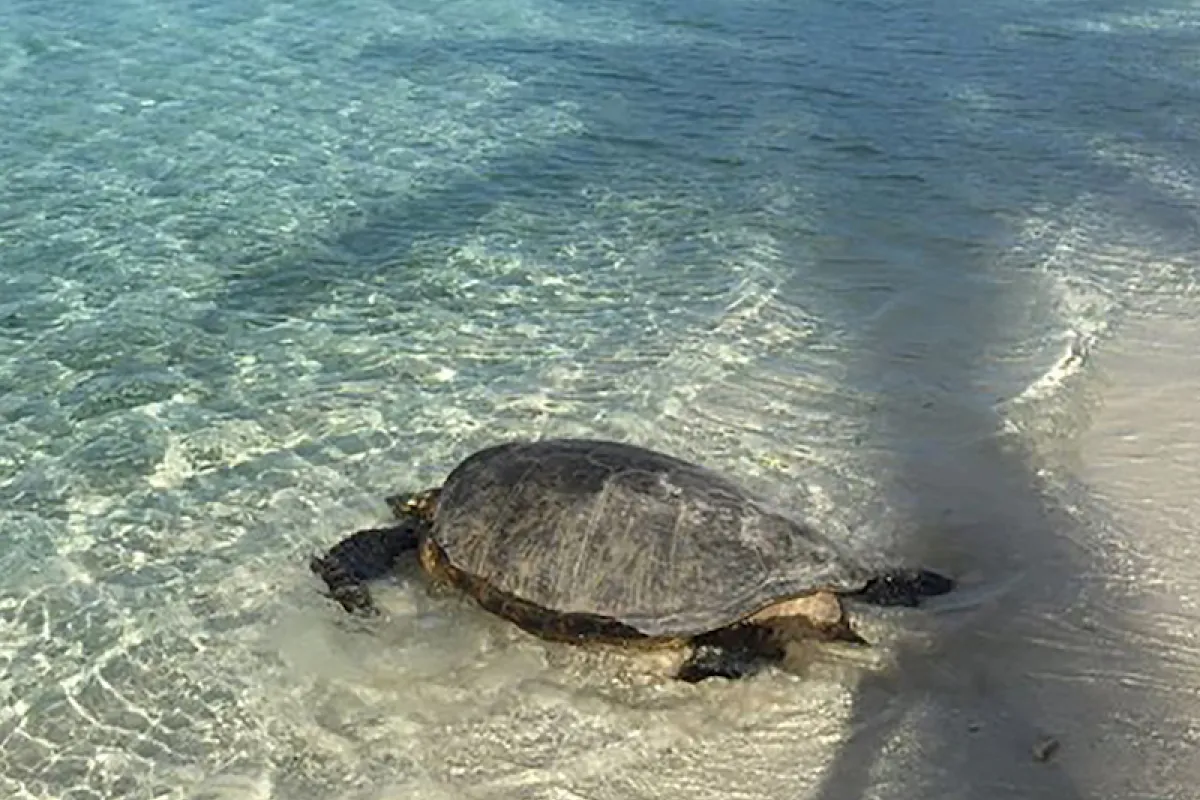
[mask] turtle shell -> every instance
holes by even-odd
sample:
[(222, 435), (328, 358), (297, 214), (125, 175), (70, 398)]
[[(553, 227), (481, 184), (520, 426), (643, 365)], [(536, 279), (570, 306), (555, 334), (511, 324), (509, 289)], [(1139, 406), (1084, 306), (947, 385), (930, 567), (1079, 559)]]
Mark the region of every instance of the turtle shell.
[(554, 614), (581, 615), (613, 620), (648, 637), (687, 637), (725, 627), (777, 601), (820, 590), (853, 591), (862, 587), (869, 576), (825, 535), (774, 512), (731, 481), (710, 470), (669, 455), (618, 442), (576, 439), (552, 439), (533, 442), (509, 442), (478, 451), (461, 462), (448, 476), (440, 491), (432, 534), (449, 565), (473, 579), (469, 583), (502, 593)]

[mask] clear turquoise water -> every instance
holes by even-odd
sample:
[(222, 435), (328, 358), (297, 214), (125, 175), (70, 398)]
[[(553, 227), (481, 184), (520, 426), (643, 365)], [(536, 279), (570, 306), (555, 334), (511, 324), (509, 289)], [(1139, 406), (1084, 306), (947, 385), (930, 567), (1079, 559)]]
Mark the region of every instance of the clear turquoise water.
[[(1088, 359), (1139, 306), (1196, 292), (1200, 18), (1188, 4), (861, 2), (293, 2), (73, 2), (10, 2), (0, 9), (0, 531), (0, 795), (17, 798), (269, 797), (735, 797), (752, 774), (756, 797), (829, 797), (825, 750), (855, 705), (855, 673), (835, 668), (807, 692), (781, 678), (724, 691), (611, 681), (587, 656), (544, 649), (404, 580), (388, 595), (394, 618), (383, 631), (348, 631), (304, 570), (308, 554), (381, 515), (383, 493), (436, 480), (463, 453), (502, 436), (582, 433), (632, 439), (710, 462), (893, 557), (922, 551), (971, 576), (981, 596), (1019, 575), (1017, 535), (967, 535), (1040, 505), (1038, 457), (1081, 425)], [(914, 769), (871, 785), (872, 797), (929, 796), (1064, 796), (1064, 785), (1151, 786), (1135, 775), (1103, 782), (1099, 766), (1078, 762), (1072, 775), (1047, 785), (1018, 771), (979, 781)], [(1107, 729), (1092, 729), (1093, 742), (1124, 741)]]

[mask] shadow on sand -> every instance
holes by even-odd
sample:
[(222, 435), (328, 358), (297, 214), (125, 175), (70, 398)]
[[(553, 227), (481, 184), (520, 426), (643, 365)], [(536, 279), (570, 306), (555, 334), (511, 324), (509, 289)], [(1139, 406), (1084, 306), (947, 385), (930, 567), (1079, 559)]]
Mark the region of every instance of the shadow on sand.
[[(897, 462), (890, 481), (896, 496), (912, 503), (910, 554), (966, 575), (966, 607), (943, 611), (931, 641), (900, 647), (889, 670), (863, 679), (857, 690), (849, 733), (824, 778), (820, 800), (879, 798), (1045, 799), (1132, 796), (1159, 784), (1164, 797), (1183, 790), (1187, 767), (1144, 758), (1157, 734), (1145, 725), (1166, 709), (1171, 693), (1148, 691), (1138, 683), (1169, 682), (1127, 607), (1138, 575), (1121, 575), (1105, 552), (1108, 521), (1083, 490), (1048, 461), (1026, 435), (1004, 430), (988, 394), (996, 381), (995, 343), (1011, 339), (1036, 274), (1007, 275), (981, 251), (954, 247), (955, 262), (932, 249), (923, 258), (984, 279), (965, 293), (912, 286), (899, 286), (898, 300), (874, 315), (862, 331), (858, 379), (878, 390), (878, 430)], [(976, 218), (976, 230), (1001, 226), (987, 210), (990, 196), (1009, 208), (1020, 185), (1031, 194), (1016, 204), (1057, 219), (1070, 219), (1080, 195), (1098, 189), (1115, 195), (1107, 210), (1127, 213), (1130, 229), (1162, 231), (1168, 241), (1193, 224), (1178, 200), (1131, 167), (1114, 164), (1091, 149), (1099, 143), (1172, 142), (1173, 113), (1163, 113), (1165, 99), (1196, 103), (1196, 82), (1187, 90), (1145, 67), (1144, 57), (1162, 47), (1160, 29), (1106, 30), (1069, 14), (1102, 14), (1102, 7), (1062, 8), (1062, 18), (1025, 21), (1000, 9), (938, 5), (921, 28), (947, 31), (975, 29), (1002, 59), (946, 81), (911, 82), (899, 128), (928, 141), (929, 162), (936, 164), (937, 138), (983, 143), (976, 157), (954, 161), (975, 166), (956, 189), (938, 175), (913, 172), (907, 209), (896, 205), (893, 219), (872, 219), (861, 210), (879, 205), (864, 181), (826, 210), (832, 228), (890, 227), (897, 251), (918, 238), (935, 241), (947, 207)], [(958, 80), (962, 96), (1008, 98), (1005, 112), (945, 116), (945, 92)], [(858, 45), (884, 50), (906, 23), (862, 25)], [(867, 260), (850, 239), (826, 255), (829, 270)], [(904, 162), (904, 135), (871, 141), (892, 164)], [(1075, 420), (1057, 426), (1065, 440), (1084, 411), (1076, 385), (1064, 387)], [(1003, 153), (997, 142), (1019, 140), (1024, 126), (1026, 153)], [(952, 194), (931, 202), (924, 191), (932, 186)], [(922, 302), (906, 305), (904, 291), (927, 295)], [(944, 228), (964, 230), (961, 219)]]

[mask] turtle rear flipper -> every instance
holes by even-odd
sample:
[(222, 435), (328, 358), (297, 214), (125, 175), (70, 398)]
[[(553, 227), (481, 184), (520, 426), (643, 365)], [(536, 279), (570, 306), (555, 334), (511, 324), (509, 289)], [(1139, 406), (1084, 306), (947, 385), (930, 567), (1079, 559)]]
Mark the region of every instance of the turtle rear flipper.
[(750, 623), (722, 629), (694, 637), (691, 642), (691, 651), (688, 657), (680, 666), (675, 677), (685, 682), (695, 683), (712, 678), (741, 679), (757, 674), (765, 668), (780, 662), (786, 653), (777, 636), (777, 632), (768, 626)]
[(366, 582), (389, 575), (401, 556), (416, 549), (418, 545), (420, 525), (407, 520), (400, 524), (388, 527), (360, 530), (350, 535), (334, 546), (323, 556), (315, 556), (310, 561), (310, 569), (326, 583), (331, 597), (336, 600), (349, 612), (376, 613)]

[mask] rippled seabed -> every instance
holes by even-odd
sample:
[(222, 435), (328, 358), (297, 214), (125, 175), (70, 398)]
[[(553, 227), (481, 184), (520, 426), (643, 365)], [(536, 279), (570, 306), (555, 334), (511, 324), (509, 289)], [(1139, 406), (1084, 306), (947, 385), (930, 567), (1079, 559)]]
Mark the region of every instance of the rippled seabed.
[[(827, 3), (228, 3), (8, 3), (0, 13), (3, 180), (0, 184), (0, 564), (0, 795), (16, 798), (493, 798), (1188, 797), (1200, 775), (1196, 570), (1161, 533), (1144, 540), (1073, 469), (1071, 443), (1099, 399), (1091, 357), (1120, 336), (1120, 322), (1170, 294), (1185, 304), (1195, 284), (1196, 18), (1190, 10), (1073, 3), (963, 10), (952, 4)], [(503, 436), (595, 433), (640, 441), (712, 463), (858, 541), (865, 553), (926, 560), (965, 577), (963, 594), (928, 614), (878, 616), (863, 624), (880, 645), (867, 659), (817, 653), (804, 673), (690, 687), (648, 681), (622, 658), (544, 646), (450, 598), (429, 597), (411, 572), (380, 592), (387, 623), (356, 628), (320, 597), (304, 566), (310, 552), (383, 515), (382, 494), (435, 481), (468, 450)], [(1062, 744), (1047, 764), (1030, 755), (1045, 735)]]

